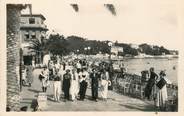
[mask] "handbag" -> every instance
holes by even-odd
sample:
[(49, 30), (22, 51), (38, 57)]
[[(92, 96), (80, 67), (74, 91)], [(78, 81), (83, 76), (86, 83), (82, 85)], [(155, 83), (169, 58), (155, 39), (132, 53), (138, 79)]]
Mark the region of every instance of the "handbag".
[(160, 79), (160, 81), (155, 85), (160, 89), (162, 89), (166, 84), (167, 83), (165, 79), (164, 78)]

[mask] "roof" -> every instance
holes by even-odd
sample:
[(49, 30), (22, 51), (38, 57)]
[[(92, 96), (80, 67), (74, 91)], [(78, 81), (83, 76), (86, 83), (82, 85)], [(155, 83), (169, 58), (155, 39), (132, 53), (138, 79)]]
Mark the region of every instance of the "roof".
[(42, 14), (31, 14), (33, 15), (29, 14), (22, 14), (21, 17), (39, 17), (43, 19), (43, 20), (47, 20), (46, 19)]

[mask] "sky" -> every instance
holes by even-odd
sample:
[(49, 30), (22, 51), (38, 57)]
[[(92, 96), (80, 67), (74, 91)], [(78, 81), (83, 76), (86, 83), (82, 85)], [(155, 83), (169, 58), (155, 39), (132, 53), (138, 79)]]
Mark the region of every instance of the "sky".
[[(30, 3), (32, 3), (32, 10), (33, 14), (43, 14), (46, 18), (45, 24), (47, 25), (50, 31), (55, 30), (55, 32), (62, 34), (65, 36), (75, 35), (94, 40), (104, 40), (117, 41), (119, 42), (136, 44), (147, 43), (152, 45), (156, 45), (163, 46), (169, 49), (178, 49), (178, 44), (180, 40), (178, 37), (178, 25), (177, 2), (174, 0), (113, 0), (78, 0), (77, 2), (73, 0), (43, 0), (38, 1), (34, 0)], [(107, 3), (112, 3), (115, 7), (117, 16), (112, 15), (103, 5)], [(79, 12), (75, 12), (73, 8), (69, 5), (72, 3), (77, 3), (79, 7)], [(28, 9), (22, 12), (27, 14)]]

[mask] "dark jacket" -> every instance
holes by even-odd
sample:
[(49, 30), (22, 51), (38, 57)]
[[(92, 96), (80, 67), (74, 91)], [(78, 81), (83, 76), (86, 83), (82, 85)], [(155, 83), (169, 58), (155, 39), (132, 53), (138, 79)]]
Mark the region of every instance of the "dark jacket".
[(92, 81), (91, 85), (92, 83), (92, 86), (98, 86), (98, 82), (100, 78), (100, 75), (97, 73), (92, 73), (91, 72), (90, 77)]

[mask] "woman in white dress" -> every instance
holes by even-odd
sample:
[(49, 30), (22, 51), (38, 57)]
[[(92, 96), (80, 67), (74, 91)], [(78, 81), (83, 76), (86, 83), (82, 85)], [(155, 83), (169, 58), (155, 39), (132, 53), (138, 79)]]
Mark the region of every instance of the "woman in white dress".
[(107, 99), (108, 88), (109, 80), (109, 73), (105, 70), (103, 70), (101, 76), (101, 88), (100, 86), (102, 99), (104, 101), (108, 100)]
[(80, 100), (84, 101), (85, 97), (88, 84), (87, 80), (89, 79), (89, 73), (85, 70), (87, 69), (82, 69), (82, 71), (79, 75), (80, 77), (79, 82), (80, 80), (80, 91), (79, 92), (80, 96)]
[(166, 75), (164, 71), (161, 71), (159, 75), (160, 75), (158, 79), (157, 78), (157, 82), (156, 86), (157, 84), (156, 88), (157, 92), (156, 97), (156, 107), (160, 109), (161, 110), (165, 110), (166, 108), (166, 101), (168, 100), (167, 89), (166, 85), (169, 84), (171, 84), (171, 82), (165, 77)]
[(71, 100), (73, 101), (77, 98), (79, 90), (79, 77), (77, 76), (79, 76), (75, 68), (74, 70), (73, 68), (72, 72), (72, 76), (70, 90)]

